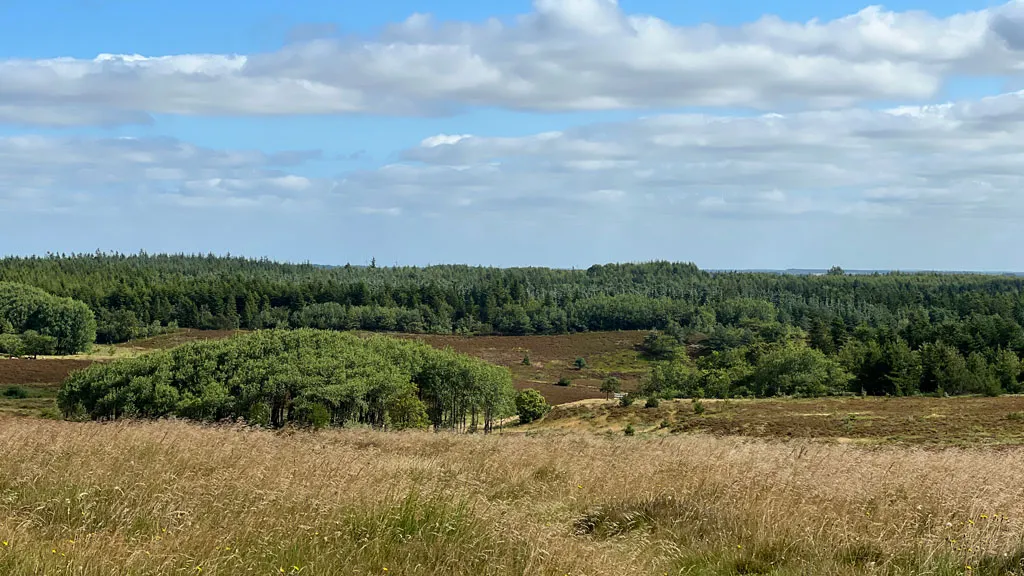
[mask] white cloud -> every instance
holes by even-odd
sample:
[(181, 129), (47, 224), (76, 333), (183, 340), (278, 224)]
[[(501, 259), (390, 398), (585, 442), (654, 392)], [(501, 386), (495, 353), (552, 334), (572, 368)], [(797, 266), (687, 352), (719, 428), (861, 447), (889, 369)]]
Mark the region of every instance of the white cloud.
[(75, 209), (115, 210), (126, 204), (147, 204), (154, 201), (192, 207), (277, 207), (294, 206), (313, 201), (327, 191), (331, 183), (281, 171), (281, 166), (294, 164), (315, 154), (300, 152), (273, 155), (255, 151), (211, 150), (170, 139), (104, 138), (65, 138), (31, 135), (0, 138), (0, 211), (57, 211)]
[(456, 144), (457, 143), (464, 139), (473, 137), (470, 135), (455, 135), (439, 134), (439, 135), (428, 137), (421, 142), (421, 146), (427, 148), (431, 148), (439, 146)]
[(399, 207), (381, 208), (361, 206), (354, 209), (357, 213), (369, 215), (379, 215), (396, 216), (401, 214), (401, 210)]
[(441, 22), (417, 14), (372, 38), (314, 38), (266, 54), (101, 55), (93, 59), (0, 60), (0, 122), (57, 126), (150, 122), (149, 114), (224, 115), (339, 114), (349, 113), (440, 114), (468, 105), (497, 106), (520, 110), (581, 110), (691, 106), (776, 108), (794, 106), (841, 107), (862, 101), (932, 98), (950, 75), (1017, 75), (1024, 66), (1024, 3), (1015, 0), (1003, 6), (941, 18), (922, 12), (891, 12), (875, 6), (832, 21), (787, 22), (771, 15), (741, 26), (678, 26), (653, 16), (628, 14), (612, 0), (536, 0), (533, 11), (508, 21)]
[(336, 190), (343, 194), (400, 202), (407, 207), (507, 211), (553, 207), (563, 211), (576, 205), (576, 199), (615, 201), (615, 210), (685, 214), (697, 209), (720, 215), (764, 216), (821, 213), (864, 216), (965, 215), (988, 217), (1024, 215), (1024, 170), (1024, 96), (1023, 92), (939, 106), (902, 107), (891, 110), (850, 109), (739, 117), (696, 115), (666, 115), (619, 123), (583, 126), (552, 135), (513, 138), (476, 136), (437, 146), (429, 138), (420, 146), (402, 152), (403, 163), (349, 174)]
[(113, 209), (124, 202), (145, 203), (153, 200), (191, 207), (327, 207), (357, 214), (418, 217), (430, 213), (453, 219), (479, 213), (573, 215), (595, 211), (610, 218), (631, 214), (725, 217), (766, 217), (823, 214), (857, 217), (940, 216), (1018, 217), (1024, 215), (1024, 150), (1024, 92), (935, 106), (900, 107), (889, 110), (851, 109), (726, 117), (691, 114), (660, 115), (631, 121), (590, 125), (520, 137), (456, 136), (441, 134), (399, 153), (400, 161), (374, 169), (354, 170), (333, 181), (304, 174), (303, 161), (318, 157), (316, 152), (265, 153), (252, 150), (211, 150), (171, 139), (108, 138), (98, 139), (31, 135), (0, 138), (0, 208), (7, 211), (87, 206)]

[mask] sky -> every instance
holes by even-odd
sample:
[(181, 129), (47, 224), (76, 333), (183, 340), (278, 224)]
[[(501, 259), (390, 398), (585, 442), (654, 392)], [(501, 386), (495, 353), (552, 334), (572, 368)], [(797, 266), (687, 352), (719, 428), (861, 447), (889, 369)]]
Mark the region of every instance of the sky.
[(848, 1), (508, 0), (486, 3), (461, 0), (314, 1), (310, 0), (0, 0), (0, 255), (96, 251), (218, 253), (327, 264), (417, 265), (459, 263), (503, 266), (586, 267), (595, 263), (660, 260), (691, 261), (706, 269), (790, 268), (1024, 270), (1024, 251), (1017, 248), (1024, 225), (1024, 2), (905, 0), (881, 6)]

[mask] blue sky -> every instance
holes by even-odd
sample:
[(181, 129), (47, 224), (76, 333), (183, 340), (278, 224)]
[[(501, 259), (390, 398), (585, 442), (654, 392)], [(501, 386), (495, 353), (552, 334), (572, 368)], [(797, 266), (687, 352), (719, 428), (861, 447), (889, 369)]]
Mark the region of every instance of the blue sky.
[(1011, 248), (1023, 216), (1024, 86), (1024, 4), (995, 2), (898, 2), (875, 8), (858, 2), (680, 2), (658, 0), (547, 0), (483, 3), (447, 0), (377, 2), (241, 1), (9, 0), (0, 6), (0, 252), (10, 254), (104, 250), (213, 252), (327, 263), (442, 263), (579, 267), (598, 262), (659, 259), (686, 260), (708, 268), (844, 267), (1024, 270), (1024, 255)]

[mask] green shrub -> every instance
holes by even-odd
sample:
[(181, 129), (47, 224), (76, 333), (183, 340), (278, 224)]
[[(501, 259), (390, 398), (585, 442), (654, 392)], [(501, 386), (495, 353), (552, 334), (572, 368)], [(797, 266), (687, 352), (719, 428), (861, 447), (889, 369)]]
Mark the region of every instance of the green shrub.
[(89, 416), (82, 404), (76, 403), (63, 415), (67, 420), (79, 422), (83, 422), (88, 420)]
[(327, 427), (331, 424), (331, 414), (327, 407), (320, 403), (312, 402), (314, 403), (302, 404), (296, 409), (297, 415), (296, 422), (317, 430)]
[(331, 425), (331, 415), (327, 408), (323, 405), (318, 403), (314, 403), (309, 410), (308, 423), (315, 429), (321, 429)]
[(1006, 418), (1013, 421), (1024, 421), (1024, 412), (1018, 411), (1016, 412), (1012, 412), (1008, 414)]
[(40, 410), (38, 414), (39, 418), (54, 420), (61, 420), (62, 416), (60, 412), (54, 407), (49, 407)]
[(600, 391), (606, 394), (606, 398), (611, 398), (613, 394), (615, 394), (621, 391), (621, 385), (619, 379), (614, 376), (604, 379), (600, 387)]
[(660, 402), (658, 398), (654, 396), (651, 396), (646, 399), (645, 408), (654, 409), (652, 408), (657, 408), (660, 406)]
[(632, 424), (628, 424), (624, 429), (624, 435), (627, 436), (634, 436), (635, 432), (635, 430)]
[(22, 334), (22, 338), (24, 354), (33, 355), (52, 355), (57, 353), (57, 349), (58, 343), (56, 338), (52, 336), (40, 334), (32, 329)]
[(568, 377), (564, 376), (559, 378), (556, 385), (564, 387), (567, 387), (571, 386), (572, 382)]
[(515, 403), (520, 423), (525, 424), (535, 421), (543, 417), (550, 409), (546, 401), (539, 391), (532, 389), (527, 389), (519, 392), (516, 398)]
[(579, 370), (581, 370), (587, 367), (587, 363), (585, 359), (582, 357), (577, 357), (574, 362), (574, 366)]
[(410, 394), (397, 398), (388, 405), (387, 410), (388, 420), (393, 430), (418, 429), (429, 427), (429, 417), (427, 413), (425, 404), (421, 400), (411, 393)]
[(629, 407), (634, 403), (635, 399), (632, 394), (626, 394), (620, 398), (620, 406), (625, 407)]
[(19, 399), (23, 399), (28, 398), (29, 394), (27, 390), (20, 386), (11, 386), (6, 388), (3, 392), (3, 396), (6, 398)]
[(706, 410), (704, 403), (700, 400), (694, 400), (692, 404), (693, 404), (693, 409), (695, 414), (699, 415), (703, 415)]
[(531, 360), (529, 354), (525, 354), (522, 360), (521, 364), (527, 366), (531, 365)]
[(647, 357), (654, 360), (673, 360), (676, 356), (676, 350), (679, 342), (674, 338), (668, 335), (651, 332), (644, 339), (642, 343), (638, 346), (641, 352)]
[(290, 423), (318, 425), (322, 422), (382, 427), (397, 419), (404, 426), (420, 425), (424, 407), (410, 401), (403, 416), (401, 399), (413, 394), (423, 403), (431, 424), (439, 428), (459, 427), (470, 413), (482, 414), (484, 431), (489, 431), (494, 423), (515, 413), (515, 392), (509, 370), (448, 350), (437, 350), (424, 343), (383, 336), (363, 337), (348, 333), (301, 329), (257, 331), (222, 340), (189, 343), (176, 348), (112, 362), (96, 363), (67, 377), (57, 395), (58, 406), (67, 416), (78, 403), (92, 419), (115, 419), (131, 415), (143, 418), (173, 416), (202, 421), (241, 419), (267, 423), (266, 409), (249, 414), (255, 404), (264, 403), (269, 407), (271, 427), (282, 427)]
[(271, 425), (271, 407), (265, 402), (255, 402), (250, 408), (246, 419), (248, 423), (253, 426), (268, 427)]
[(24, 354), (24, 347), (22, 338), (14, 334), (0, 334), (0, 354), (5, 354), (15, 356), (19, 356)]

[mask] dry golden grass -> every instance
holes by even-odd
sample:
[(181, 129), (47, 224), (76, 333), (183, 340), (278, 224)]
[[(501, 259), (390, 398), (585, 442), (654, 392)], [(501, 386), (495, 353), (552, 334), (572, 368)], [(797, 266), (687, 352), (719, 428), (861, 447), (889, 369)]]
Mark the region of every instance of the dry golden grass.
[(424, 433), (395, 434), (354, 430), (317, 433), (283, 433), (197, 426), (175, 422), (99, 425), (12, 418), (0, 420), (0, 574), (92, 575), (221, 574), (497, 575), (764, 574), (1009, 574), (1018, 566), (1024, 516), (1024, 452), (1017, 450), (868, 448), (803, 441), (787, 443), (691, 435), (651, 439), (576, 434), (464, 436)]

